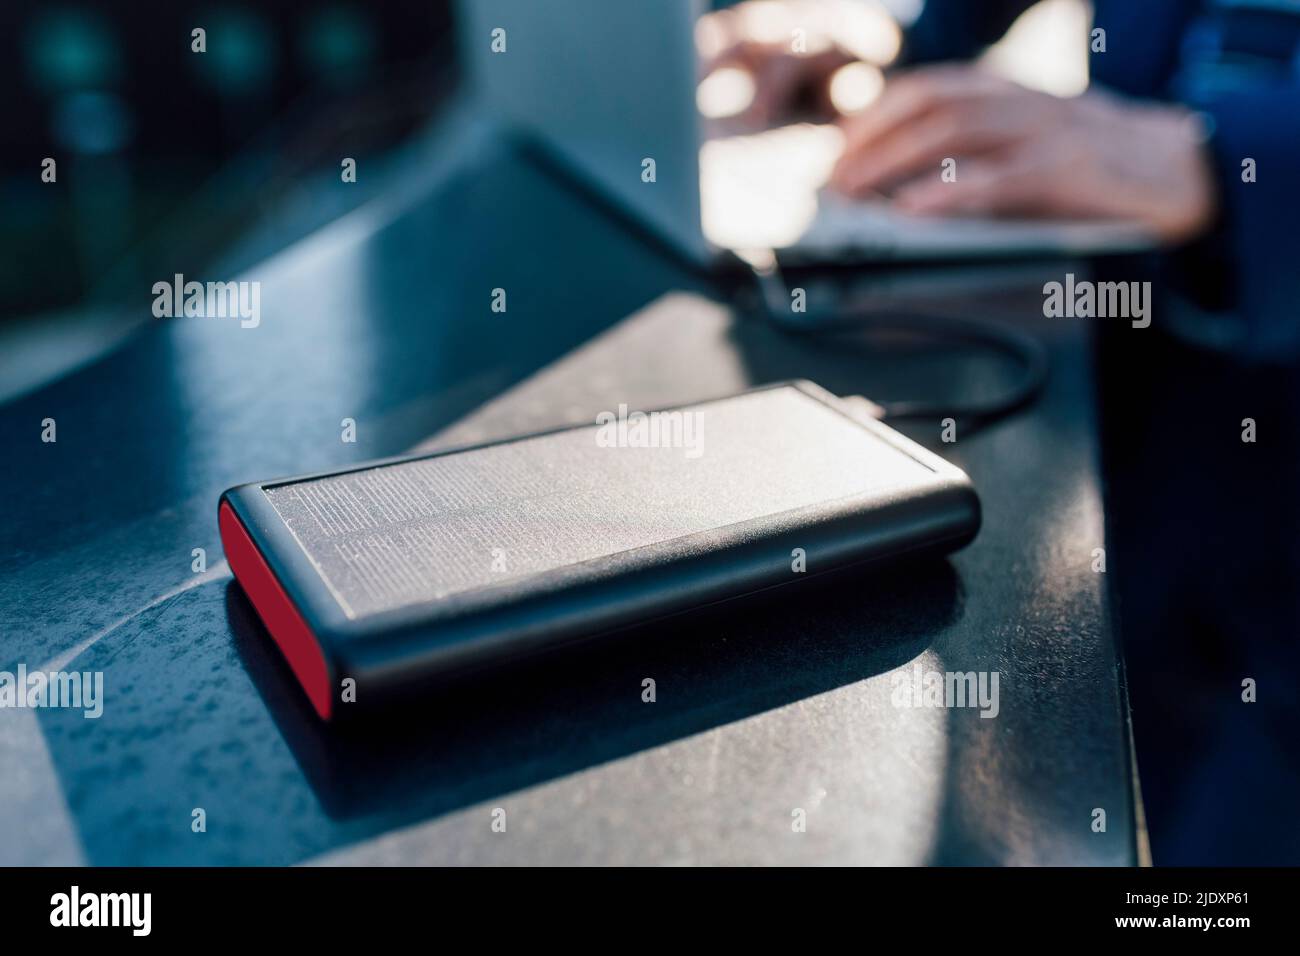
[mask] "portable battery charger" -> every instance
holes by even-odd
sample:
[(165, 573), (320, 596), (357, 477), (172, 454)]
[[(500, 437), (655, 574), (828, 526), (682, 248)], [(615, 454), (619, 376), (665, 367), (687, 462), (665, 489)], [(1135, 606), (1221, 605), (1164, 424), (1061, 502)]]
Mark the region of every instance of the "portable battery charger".
[(974, 538), (981, 518), (978, 497), (964, 472), (813, 384), (793, 381), (706, 402), (648, 413), (611, 410), (587, 425), (433, 454), (365, 463), (342, 471), (242, 485), (224, 492), (219, 502), (219, 529), (230, 567), (321, 718), (329, 721), (432, 685), (438, 680), (845, 566), (917, 553), (954, 551)]

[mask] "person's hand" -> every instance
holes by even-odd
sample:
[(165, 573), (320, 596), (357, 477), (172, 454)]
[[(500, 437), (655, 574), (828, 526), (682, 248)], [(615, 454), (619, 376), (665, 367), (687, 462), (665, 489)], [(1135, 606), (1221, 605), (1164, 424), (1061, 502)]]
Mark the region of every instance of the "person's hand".
[(754, 84), (753, 98), (737, 119), (756, 128), (766, 128), (797, 118), (831, 119), (836, 115), (830, 92), (831, 77), (842, 67), (857, 59), (834, 44), (810, 54), (794, 54), (784, 45), (742, 40), (706, 64), (703, 72), (706, 76), (722, 68), (738, 68), (749, 74)]
[[(1120, 219), (1139, 223), (1169, 243), (1191, 239), (1211, 226), (1216, 210), (1216, 194), (1201, 127), (1195, 115), (1179, 107), (1133, 103), (1095, 91), (1068, 100), (1030, 90), (971, 66), (924, 67), (893, 78), (875, 105), (844, 123), (845, 151), (832, 174), (832, 185), (853, 197), (887, 192), (899, 208), (916, 214), (1013, 216)], [(956, 159), (954, 181), (943, 181), (944, 159)]]

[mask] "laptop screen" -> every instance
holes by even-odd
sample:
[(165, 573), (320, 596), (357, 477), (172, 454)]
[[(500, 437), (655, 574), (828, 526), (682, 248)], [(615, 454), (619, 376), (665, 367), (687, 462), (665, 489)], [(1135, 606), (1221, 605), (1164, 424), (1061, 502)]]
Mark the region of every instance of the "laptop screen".
[(699, 0), (575, 0), (562, 3), (541, 3), (536, 0), (462, 0), (459, 6), (460, 37), (472, 96), (489, 117), (521, 130), (592, 183), (602, 195), (624, 207), (683, 251), (706, 262), (710, 252), (700, 230), (698, 115), (695, 108), (696, 61), (693, 34)]

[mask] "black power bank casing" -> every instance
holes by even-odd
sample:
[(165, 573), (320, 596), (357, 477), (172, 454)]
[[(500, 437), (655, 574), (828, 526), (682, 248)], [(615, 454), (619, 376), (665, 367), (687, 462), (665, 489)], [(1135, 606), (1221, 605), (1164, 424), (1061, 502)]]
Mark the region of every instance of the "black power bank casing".
[(331, 721), (460, 674), (695, 607), (852, 565), (921, 552), (944, 553), (972, 540), (980, 522), (979, 501), (965, 473), (811, 383), (793, 382), (645, 415), (622, 408), (605, 413), (593, 424), (424, 456), (379, 461), (336, 472), (243, 485), (223, 493), (218, 509), (221, 534), (229, 564), (321, 718)]

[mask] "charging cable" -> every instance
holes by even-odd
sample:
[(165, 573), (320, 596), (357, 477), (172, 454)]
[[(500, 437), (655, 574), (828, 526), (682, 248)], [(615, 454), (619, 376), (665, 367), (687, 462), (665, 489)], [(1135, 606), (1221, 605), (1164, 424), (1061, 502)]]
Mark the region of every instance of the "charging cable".
[(922, 312), (880, 313), (837, 308), (829, 314), (799, 314), (797, 322), (789, 307), (789, 289), (773, 259), (766, 266), (753, 268), (762, 307), (768, 319), (785, 333), (820, 339), (833, 338), (847, 345), (861, 347), (864, 333), (902, 333), (943, 342), (958, 342), (1008, 355), (1023, 370), (1017, 383), (1002, 395), (986, 401), (957, 402), (907, 401), (883, 403), (868, 402), (872, 416), (885, 420), (928, 419), (951, 417), (962, 422), (968, 430), (989, 425), (1027, 408), (1041, 395), (1048, 373), (1047, 353), (1041, 342), (1027, 334), (990, 322)]

